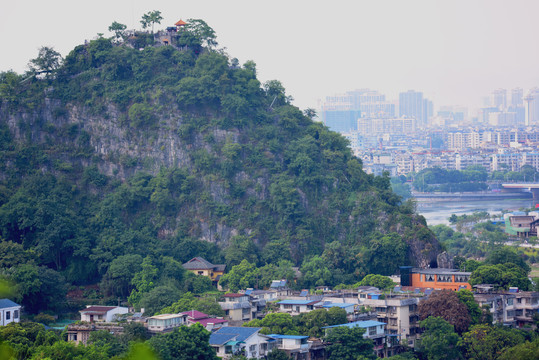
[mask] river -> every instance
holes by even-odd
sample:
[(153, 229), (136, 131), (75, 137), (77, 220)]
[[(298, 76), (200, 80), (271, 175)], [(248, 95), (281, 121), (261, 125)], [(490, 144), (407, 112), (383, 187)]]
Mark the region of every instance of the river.
[(460, 215), (467, 214), (471, 214), (475, 212), (485, 211), (494, 216), (500, 215), (502, 210), (518, 210), (521, 208), (529, 209), (533, 206), (532, 199), (499, 199), (495, 200), (478, 200), (456, 201), (433, 201), (417, 202), (417, 212), (425, 217), (428, 225), (449, 224), (448, 218), (453, 214)]

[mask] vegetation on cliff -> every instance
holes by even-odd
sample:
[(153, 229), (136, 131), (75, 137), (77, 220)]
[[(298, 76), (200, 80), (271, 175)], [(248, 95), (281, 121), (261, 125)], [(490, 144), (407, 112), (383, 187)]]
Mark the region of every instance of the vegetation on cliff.
[[(313, 110), (299, 110), (278, 80), (262, 83), (257, 79), (255, 62), (249, 61), (242, 65), (221, 50), (213, 50), (217, 44), (213, 30), (203, 20), (189, 20), (187, 26), (175, 32), (170, 45), (159, 43), (159, 34), (135, 32), (129, 35), (121, 24), (112, 24), (113, 38), (101, 37), (78, 46), (63, 59), (51, 49), (43, 49), (27, 74), (0, 73), (0, 254), (5, 274), (23, 289), (27, 281), (46, 283), (43, 277), (55, 275), (76, 286), (100, 282), (103, 293), (116, 297), (133, 296), (133, 302), (149, 301), (143, 297), (161, 287), (197, 293), (206, 287), (185, 273), (180, 264), (197, 255), (215, 263), (226, 262), (229, 270), (244, 259), (258, 267), (301, 266), (305, 286), (316, 286), (322, 278), (325, 284), (355, 283), (368, 273), (390, 275), (403, 264), (433, 265), (440, 246), (421, 217), (416, 215), (413, 202), (404, 203), (391, 190), (389, 178), (365, 174), (360, 160), (352, 155), (345, 138), (312, 120)], [(36, 304), (35, 311), (52, 305)], [(48, 268), (54, 275), (41, 271)], [(20, 256), (9, 256), (15, 250)]]

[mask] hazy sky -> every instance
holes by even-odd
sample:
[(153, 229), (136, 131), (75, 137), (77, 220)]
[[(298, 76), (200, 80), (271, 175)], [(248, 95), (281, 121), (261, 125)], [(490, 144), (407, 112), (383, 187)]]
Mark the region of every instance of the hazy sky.
[(164, 18), (160, 28), (172, 25), (179, 19), (202, 18), (216, 31), (220, 48), (225, 46), (231, 57), (237, 57), (242, 64), (247, 60), (255, 60), (261, 81), (279, 79), (300, 108), (317, 107), (317, 99), (333, 94), (361, 88), (372, 88), (387, 94), (391, 98), (396, 98), (399, 92), (411, 89), (419, 90), (435, 101), (435, 107), (443, 105), (479, 105), (481, 98), (494, 89), (521, 87), (526, 90), (539, 84), (539, 0), (343, 0), (331, 1), (276, 0), (268, 1), (246, 0), (196, 0), (192, 1), (92, 0), (41, 0), (11, 1), (1, 0), (0, 21), (0, 71), (14, 70), (19, 73), (25, 71), (28, 61), (36, 56), (40, 46), (52, 46), (64, 56), (77, 45), (102, 33), (109, 36), (107, 28), (114, 20), (140, 30), (141, 15), (151, 10), (160, 10)]

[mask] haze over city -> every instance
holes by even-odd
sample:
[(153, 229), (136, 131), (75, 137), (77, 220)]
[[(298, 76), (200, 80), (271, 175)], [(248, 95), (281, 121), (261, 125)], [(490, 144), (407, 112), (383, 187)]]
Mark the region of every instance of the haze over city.
[(64, 56), (77, 45), (93, 38), (99, 33), (109, 36), (107, 28), (114, 21), (126, 24), (128, 28), (140, 29), (140, 15), (151, 10), (160, 10), (164, 18), (160, 26), (165, 27), (181, 19), (202, 18), (217, 32), (219, 45), (242, 63), (248, 60), (255, 60), (261, 81), (279, 79), (300, 108), (317, 107), (317, 100), (332, 94), (362, 88), (377, 90), (396, 100), (399, 93), (411, 89), (423, 92), (437, 107), (446, 105), (481, 106), (481, 98), (497, 88), (522, 88), (526, 91), (539, 84), (539, 49), (535, 44), (539, 26), (535, 18), (539, 10), (539, 2), (531, 0), (507, 1), (498, 0), (464, 1), (341, 1), (335, 4), (324, 2), (300, 1), (289, 2), (215, 1), (184, 2), (166, 1), (151, 3), (139, 0), (107, 2), (100, 0), (86, 3), (57, 0), (45, 2), (44, 1), (4, 2), (0, 15), (0, 41), (4, 53), (10, 55), (0, 57), (0, 71), (24, 72), (29, 60), (36, 57), (40, 46), (52, 46)]

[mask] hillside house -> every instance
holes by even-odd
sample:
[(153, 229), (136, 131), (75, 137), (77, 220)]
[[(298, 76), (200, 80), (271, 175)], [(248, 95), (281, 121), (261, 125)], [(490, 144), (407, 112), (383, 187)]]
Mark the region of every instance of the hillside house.
[(281, 301), (277, 303), (279, 306), (279, 311), (282, 312), (289, 313), (292, 315), (297, 315), (301, 313), (306, 313), (314, 310), (316, 304), (320, 302), (319, 300), (299, 300), (287, 299)]
[(197, 275), (200, 275), (208, 277), (213, 281), (211, 282), (217, 283), (220, 279), (224, 273), (226, 265), (223, 264), (215, 265), (200, 257), (195, 257), (182, 265), (185, 269), (192, 272)]
[(209, 340), (210, 345), (216, 350), (217, 356), (223, 359), (229, 359), (234, 355), (243, 353), (245, 357), (259, 359), (264, 358), (271, 349), (269, 346), (267, 337), (259, 334), (260, 328), (238, 327), (222, 327), (222, 328), (212, 333)]
[(148, 318), (147, 327), (149, 332), (158, 333), (163, 333), (173, 331), (177, 327), (183, 325), (187, 325), (187, 315), (181, 313), (179, 314), (166, 314), (156, 315)]
[(81, 321), (88, 322), (104, 322), (108, 323), (116, 321), (117, 316), (128, 313), (128, 307), (108, 306), (88, 305), (86, 309), (79, 311), (81, 315)]
[(0, 326), (4, 326), (12, 322), (16, 322), (16, 323), (20, 322), (20, 318), (21, 306), (14, 302), (8, 299), (0, 299)]
[(267, 335), (269, 344), (273, 341), (276, 343), (272, 347), (285, 351), (288, 356), (289, 357), (294, 360), (299, 360), (310, 359), (309, 353), (310, 345), (308, 341), (308, 336), (287, 335), (271, 334)]
[(341, 327), (345, 327), (352, 328), (356, 327), (363, 328), (365, 331), (363, 335), (364, 338), (367, 338), (372, 340), (374, 344), (374, 350), (375, 354), (379, 357), (385, 357), (388, 355), (385, 353), (386, 343), (386, 336), (385, 329), (386, 325), (384, 322), (369, 320), (367, 321), (359, 321), (348, 323), (324, 327), (322, 328), (326, 330), (326, 334), (334, 328)]
[(376, 312), (377, 320), (385, 324), (385, 328), (389, 336), (396, 337), (397, 342), (403, 340), (407, 340), (410, 347), (415, 347), (415, 341), (419, 336), (420, 332), (419, 321), (418, 305), (420, 301), (420, 293), (415, 296), (405, 295), (395, 295), (390, 297), (380, 298), (375, 296), (368, 298), (360, 298), (361, 305), (371, 308)]
[(225, 312), (225, 317), (229, 319), (231, 324), (238, 325), (256, 318), (257, 311), (257, 307), (252, 303), (250, 296), (246, 294), (234, 293), (229, 293), (224, 295), (225, 301), (218, 303)]
[(187, 325), (190, 326), (196, 323), (200, 323), (203, 326), (209, 331), (213, 331), (225, 326), (228, 326), (228, 320), (220, 318), (215, 318), (210, 316), (206, 314), (195, 310), (194, 310), (184, 312), (180, 313), (187, 316)]
[(116, 324), (110, 324), (93, 323), (89, 324), (69, 324), (67, 327), (67, 340), (73, 342), (77, 345), (81, 343), (87, 345), (88, 340), (91, 332), (97, 331), (104, 330), (112, 334), (117, 335), (123, 334), (124, 328)]

